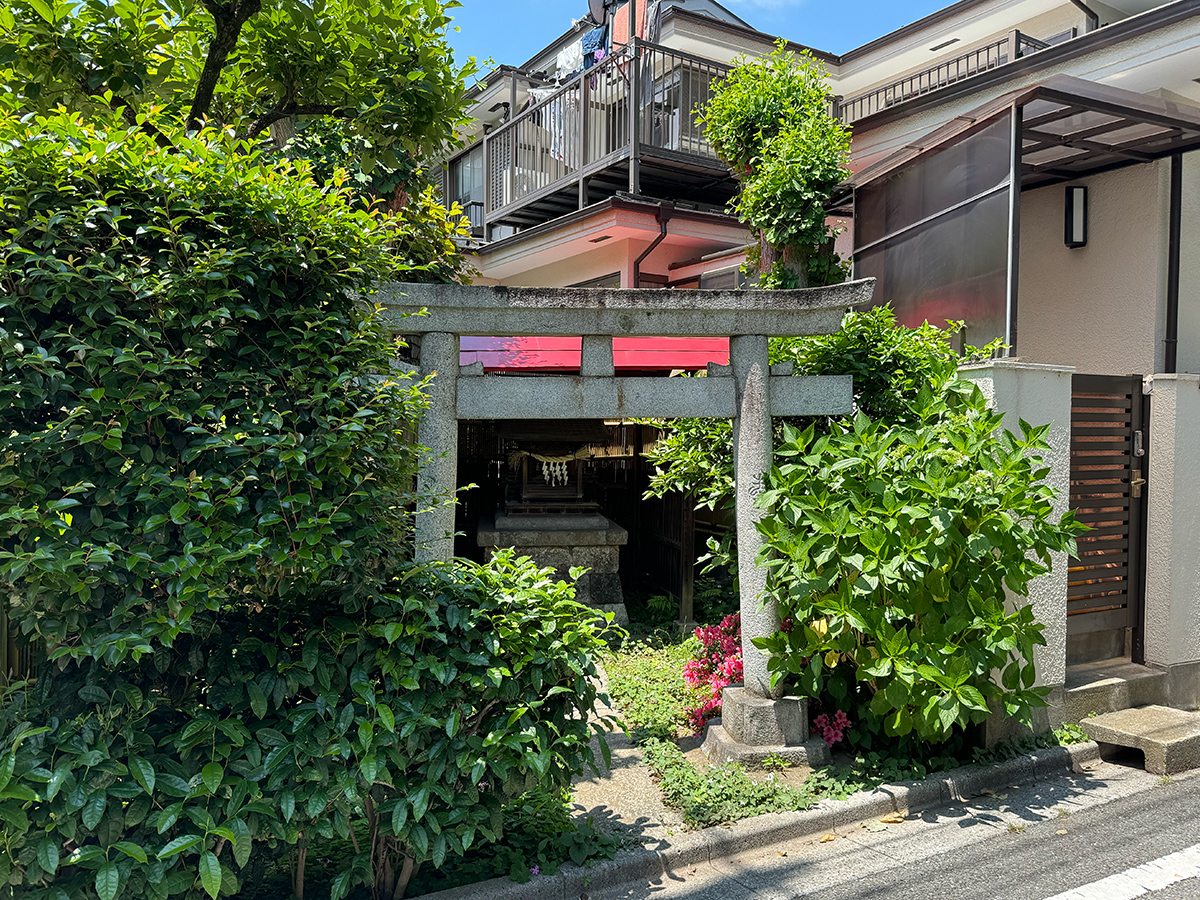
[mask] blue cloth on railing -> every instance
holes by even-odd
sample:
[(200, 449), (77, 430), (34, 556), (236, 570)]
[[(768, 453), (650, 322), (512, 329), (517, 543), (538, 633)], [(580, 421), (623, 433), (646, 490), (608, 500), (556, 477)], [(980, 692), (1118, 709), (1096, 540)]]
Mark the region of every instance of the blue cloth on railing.
[(607, 29), (604, 25), (593, 29), (583, 36), (582, 41), (582, 50), (585, 56), (590, 53), (594, 54), (597, 49), (604, 46), (606, 33)]

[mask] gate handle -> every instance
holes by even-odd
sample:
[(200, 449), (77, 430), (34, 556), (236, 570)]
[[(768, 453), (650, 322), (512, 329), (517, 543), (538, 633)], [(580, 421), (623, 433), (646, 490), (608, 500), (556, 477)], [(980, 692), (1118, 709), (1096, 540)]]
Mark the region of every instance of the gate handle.
[(1148, 482), (1145, 478), (1140, 477), (1140, 470), (1133, 470), (1133, 476), (1130, 482), (1130, 490), (1132, 498), (1140, 498), (1142, 494), (1142, 486)]

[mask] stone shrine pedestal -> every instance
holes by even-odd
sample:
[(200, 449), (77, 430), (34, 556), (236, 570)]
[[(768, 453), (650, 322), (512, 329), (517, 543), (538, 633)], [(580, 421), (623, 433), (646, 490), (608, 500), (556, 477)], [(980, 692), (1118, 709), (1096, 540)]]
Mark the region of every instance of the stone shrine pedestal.
[(517, 516), (499, 515), (492, 521), (481, 521), (477, 535), (477, 545), (489, 549), (489, 558), (496, 549), (512, 548), (518, 556), (528, 556), (540, 566), (553, 568), (561, 580), (570, 581), (569, 570), (573, 567), (585, 567), (590, 569), (575, 582), (577, 600), (600, 611), (613, 613), (617, 624), (629, 624), (619, 574), (619, 549), (628, 542), (628, 532), (604, 516), (597, 514), (546, 514)]
[(780, 758), (792, 765), (814, 767), (829, 764), (831, 751), (823, 739), (811, 737), (809, 731), (808, 702), (807, 698), (785, 697), (777, 699), (756, 697), (740, 685), (726, 687), (722, 693), (722, 716), (707, 725), (702, 750), (713, 763), (736, 762), (750, 768), (759, 768), (768, 756)]

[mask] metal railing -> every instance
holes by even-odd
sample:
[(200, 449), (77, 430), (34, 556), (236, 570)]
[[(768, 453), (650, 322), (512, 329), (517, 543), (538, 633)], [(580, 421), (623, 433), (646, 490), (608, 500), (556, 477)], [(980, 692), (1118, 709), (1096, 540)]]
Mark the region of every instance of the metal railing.
[[(541, 98), (532, 106), (458, 155), (455, 160), (479, 149), (482, 143), (486, 202), (480, 224), (472, 211), (471, 227), (495, 221), (499, 214), (525, 204), (532, 198), (560, 190), (610, 162), (641, 154), (643, 148), (655, 148), (710, 160), (717, 159), (695, 119), (695, 109), (710, 100), (712, 82), (729, 72), (725, 65), (668, 48), (637, 42), (636, 48), (624, 48)], [(630, 133), (637, 133), (636, 151), (631, 148)]]
[(482, 236), (485, 223), (484, 218), (485, 205), (483, 201), (476, 201), (472, 200), (461, 204), (463, 216), (467, 221), (473, 236)]
[(706, 106), (712, 96), (712, 83), (728, 73), (728, 67), (716, 62), (660, 47), (645, 47), (643, 64), (644, 94), (639, 141), (643, 145), (715, 160), (717, 156), (705, 138), (703, 128), (695, 122), (695, 111)]
[(1007, 37), (865, 93), (840, 101), (839, 114), (845, 124), (849, 124), (913, 98), (924, 95), (990, 70), (1026, 55), (1047, 48), (1048, 44), (1013, 30)]

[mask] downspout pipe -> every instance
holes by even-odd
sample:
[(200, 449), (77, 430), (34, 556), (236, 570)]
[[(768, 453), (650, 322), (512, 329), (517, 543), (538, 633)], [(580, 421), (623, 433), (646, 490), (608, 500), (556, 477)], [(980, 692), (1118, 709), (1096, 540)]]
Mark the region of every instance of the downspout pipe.
[(1164, 350), (1164, 372), (1171, 373), (1177, 372), (1177, 348), (1181, 254), (1182, 182), (1183, 161), (1180, 152), (1170, 156), (1168, 246)]
[(642, 263), (649, 255), (665, 238), (667, 234), (667, 224), (673, 215), (674, 204), (667, 201), (661, 202), (655, 215), (660, 227), (660, 232), (645, 250), (635, 260), (633, 266), (633, 287), (640, 287), (640, 268)]
[(1072, 4), (1084, 12), (1087, 19), (1087, 25), (1085, 29), (1085, 33), (1096, 30), (1099, 26), (1099, 15), (1093, 10), (1082, 0), (1071, 0)]

